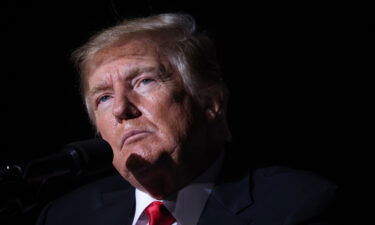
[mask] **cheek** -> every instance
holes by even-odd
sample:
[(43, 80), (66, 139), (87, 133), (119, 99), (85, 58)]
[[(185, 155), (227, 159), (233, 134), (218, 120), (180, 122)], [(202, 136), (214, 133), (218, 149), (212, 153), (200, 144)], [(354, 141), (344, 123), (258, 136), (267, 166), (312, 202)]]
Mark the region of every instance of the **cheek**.
[(117, 137), (116, 138), (115, 126), (116, 126), (114, 117), (107, 114), (108, 115), (100, 115), (96, 114), (96, 128), (97, 130), (100, 134), (103, 139), (107, 141), (111, 145), (112, 149), (116, 149), (118, 147), (113, 144), (117, 143), (115, 141)]
[(191, 108), (187, 101), (178, 102), (173, 99), (165, 104), (163, 105), (166, 107), (161, 107), (158, 112), (158, 116), (155, 117), (155, 119), (160, 126), (161, 130), (166, 137), (168, 142), (176, 142), (180, 143), (185, 139), (189, 132), (191, 128), (192, 120), (192, 113)]
[(118, 171), (124, 171), (125, 162), (124, 157), (121, 156), (121, 152), (117, 151), (113, 151), (113, 159), (112, 163), (113, 165), (117, 170)]
[(109, 142), (110, 142), (109, 137), (110, 139), (108, 132), (109, 134), (108, 122), (107, 124), (104, 120), (98, 119), (96, 121), (96, 128), (97, 130), (100, 134), (102, 138)]

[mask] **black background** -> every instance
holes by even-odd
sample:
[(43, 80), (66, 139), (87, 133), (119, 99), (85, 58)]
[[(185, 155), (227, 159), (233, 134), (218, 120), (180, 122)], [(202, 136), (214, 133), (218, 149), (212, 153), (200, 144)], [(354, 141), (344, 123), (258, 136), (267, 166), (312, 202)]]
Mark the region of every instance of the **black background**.
[(201, 29), (207, 31), (217, 44), (219, 58), (231, 95), (228, 117), (236, 145), (247, 157), (314, 171), (335, 181), (345, 188), (348, 194), (348, 204), (357, 205), (356, 209), (362, 218), (363, 211), (360, 206), (368, 202), (365, 181), (369, 180), (372, 161), (370, 154), (374, 146), (365, 144), (372, 136), (373, 129), (366, 118), (373, 102), (367, 100), (370, 93), (368, 77), (374, 74), (364, 66), (374, 61), (366, 54), (372, 42), (374, 28), (371, 17), (357, 18), (361, 13), (356, 12), (349, 6), (320, 4), (263, 4), (239, 3), (234, 1), (219, 3), (180, 1), (169, 2), (157, 1), (108, 1), (78, 1), (74, 2), (60, 1), (16, 1), (2, 2), (0, 10), (1, 22), (1, 108), (2, 128), (0, 158), (0, 166), (16, 162), (26, 162), (58, 151), (70, 142), (94, 137), (78, 92), (77, 75), (69, 61), (70, 53), (87, 40), (89, 36), (99, 30), (114, 24), (121, 19), (166, 12), (185, 12), (193, 15)]

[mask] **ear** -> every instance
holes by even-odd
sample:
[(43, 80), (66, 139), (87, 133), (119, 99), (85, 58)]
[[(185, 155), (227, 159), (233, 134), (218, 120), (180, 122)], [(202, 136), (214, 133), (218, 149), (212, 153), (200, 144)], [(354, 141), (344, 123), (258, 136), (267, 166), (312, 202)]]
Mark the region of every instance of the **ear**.
[(206, 108), (206, 115), (208, 120), (211, 121), (215, 121), (222, 117), (223, 113), (223, 111), (224, 105), (223, 107), (224, 102), (222, 94), (218, 94), (214, 96), (207, 97)]

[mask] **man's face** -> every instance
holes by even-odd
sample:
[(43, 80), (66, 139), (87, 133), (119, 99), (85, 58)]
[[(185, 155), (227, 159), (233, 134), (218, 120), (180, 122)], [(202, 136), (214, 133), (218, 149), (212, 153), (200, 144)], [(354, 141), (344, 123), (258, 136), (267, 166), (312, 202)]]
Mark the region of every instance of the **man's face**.
[(134, 186), (147, 191), (157, 197), (176, 189), (194, 176), (194, 167), (199, 167), (199, 161), (209, 157), (206, 147), (206, 139), (207, 133), (204, 110), (195, 103), (184, 87), (180, 76), (177, 71), (173, 70), (165, 58), (158, 54), (153, 45), (144, 41), (132, 41), (120, 47), (107, 49), (98, 53), (90, 62), (88, 72), (88, 89), (87, 93), (88, 103), (93, 111), (97, 128), (104, 139), (110, 143), (114, 154), (113, 164), (120, 174)]

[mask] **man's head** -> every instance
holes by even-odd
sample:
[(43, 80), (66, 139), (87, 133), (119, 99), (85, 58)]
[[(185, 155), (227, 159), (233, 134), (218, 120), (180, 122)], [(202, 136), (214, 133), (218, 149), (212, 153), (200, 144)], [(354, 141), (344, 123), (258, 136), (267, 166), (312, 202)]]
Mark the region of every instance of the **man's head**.
[(164, 14), (150, 17), (125, 21), (98, 34), (73, 54), (80, 71), (82, 92), (90, 118), (100, 134), (111, 145), (114, 155), (113, 164), (122, 176), (134, 186), (151, 194), (155, 197), (161, 198), (179, 189), (209, 166), (221, 150), (225, 141), (230, 139), (230, 133), (226, 125), (225, 114), (228, 91), (222, 80), (215, 55), (215, 48), (207, 36), (196, 32), (194, 20), (190, 16), (175, 14)]

